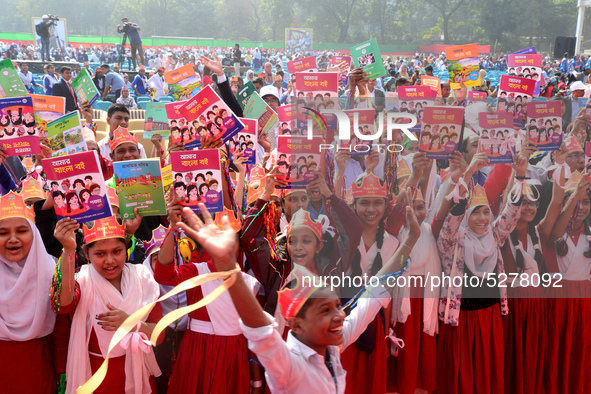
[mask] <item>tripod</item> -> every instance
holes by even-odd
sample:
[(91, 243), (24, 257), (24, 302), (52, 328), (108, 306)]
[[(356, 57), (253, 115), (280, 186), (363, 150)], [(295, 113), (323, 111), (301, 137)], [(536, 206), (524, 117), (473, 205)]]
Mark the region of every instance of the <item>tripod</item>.
[(127, 31), (124, 31), (123, 37), (122, 39), (122, 43), (117, 45), (118, 61), (119, 68), (122, 69), (122, 65), (124, 61), (124, 55), (123, 57), (124, 49), (124, 48), (127, 42), (128, 34), (127, 36)]

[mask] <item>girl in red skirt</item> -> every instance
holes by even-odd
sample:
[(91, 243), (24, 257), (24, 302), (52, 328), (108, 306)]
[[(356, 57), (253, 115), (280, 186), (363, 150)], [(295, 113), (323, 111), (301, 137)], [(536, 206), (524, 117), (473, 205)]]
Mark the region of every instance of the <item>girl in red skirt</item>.
[[(439, 317), (444, 324), (440, 327), (437, 353), (438, 375), (438, 392), (443, 393), (498, 393), (504, 391), (504, 346), (501, 316), (508, 313), (506, 288), (491, 286), (488, 278), (497, 278), (505, 272), (500, 248), (517, 223), (520, 211), (520, 202), (507, 204), (502, 212), (494, 222), (484, 188), (478, 185), (472, 189), (469, 204), (465, 198), (466, 188), (460, 185), (471, 181), (472, 174), (487, 165), (488, 159), (485, 153), (476, 153), (458, 188), (459, 203), (453, 207), (445, 220), (438, 241), (444, 271), (449, 280), (442, 283)], [(452, 180), (446, 194), (454, 192), (453, 182), (459, 181), (452, 168)], [(439, 215), (446, 204), (441, 205)]]

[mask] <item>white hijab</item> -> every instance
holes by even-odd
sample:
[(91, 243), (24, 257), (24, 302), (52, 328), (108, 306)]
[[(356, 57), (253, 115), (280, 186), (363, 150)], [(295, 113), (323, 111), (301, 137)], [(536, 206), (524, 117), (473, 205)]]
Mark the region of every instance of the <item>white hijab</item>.
[(40, 233), (32, 221), (27, 220), (33, 232), (33, 241), (30, 250), (25, 259), (18, 262), (11, 262), (0, 256), (0, 340), (11, 341), (26, 341), (43, 337), (50, 334), (54, 330), (55, 316), (51, 308), (49, 295), (56, 261), (46, 252)]
[(475, 209), (481, 206), (475, 206), (468, 209), (460, 225), (460, 229), (464, 232), (460, 236), (460, 240), (464, 247), (464, 263), (475, 276), (482, 278), (488, 273), (493, 273), (497, 263), (498, 254), (497, 245), (495, 239), (490, 222), (484, 234), (478, 235), (471, 230), (468, 225), (468, 219)]
[[(130, 314), (150, 303), (154, 302), (159, 296), (159, 288), (152, 275), (144, 265), (134, 265), (127, 263), (123, 268), (121, 280), (121, 293), (90, 264), (83, 266), (80, 271), (77, 280), (81, 290), (80, 299), (73, 317), (69, 344), (66, 374), (68, 378), (66, 393), (75, 394), (76, 389), (86, 382), (92, 375), (88, 348), (91, 334), (93, 329), (97, 337), (102, 356), (106, 356), (110, 341), (115, 332), (103, 330), (94, 316), (107, 311), (107, 303)], [(117, 345), (110, 354), (110, 358), (119, 357), (125, 355), (125, 373), (126, 377), (125, 390), (126, 394), (141, 393), (150, 393), (151, 389), (149, 381), (149, 375), (159, 376), (160, 372), (153, 352), (148, 353), (140, 352), (135, 353), (130, 345), (126, 350)], [(147, 315), (141, 320), (145, 321)]]

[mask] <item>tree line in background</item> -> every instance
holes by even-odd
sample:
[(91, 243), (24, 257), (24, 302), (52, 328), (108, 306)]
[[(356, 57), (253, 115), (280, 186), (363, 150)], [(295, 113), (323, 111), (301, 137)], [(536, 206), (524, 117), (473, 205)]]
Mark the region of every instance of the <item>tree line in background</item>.
[(109, 0), (102, 1), (78, 0), (73, 4), (59, 0), (4, 0), (4, 9), (13, 11), (0, 13), (0, 31), (31, 33), (31, 17), (50, 13), (67, 19), (68, 34), (116, 36), (116, 26), (124, 16), (142, 26), (142, 36), (172, 36), (257, 41), (283, 41), (286, 27), (314, 28), (313, 42), (357, 43), (375, 37), (380, 44), (402, 44), (425, 45), (443, 43), (447, 44), (477, 42), (490, 45), (496, 52), (517, 50), (524, 46), (536, 45), (541, 50), (549, 50), (556, 36), (574, 36), (577, 13), (577, 0), (362, 0), (135, 0), (131, 1)]

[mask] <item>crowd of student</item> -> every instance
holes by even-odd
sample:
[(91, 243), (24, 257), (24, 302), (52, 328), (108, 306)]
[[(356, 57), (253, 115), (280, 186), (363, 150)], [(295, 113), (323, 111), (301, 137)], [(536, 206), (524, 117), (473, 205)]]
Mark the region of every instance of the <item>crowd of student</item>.
[[(286, 189), (268, 133), (259, 133), (259, 167), (245, 166), (239, 154), (231, 162), (225, 145), (212, 139), (202, 141), (202, 148), (219, 149), (223, 158), (221, 188), (229, 219), (214, 222), (206, 211), (199, 217), (182, 206), (183, 199), (168, 195), (167, 216), (121, 219), (120, 215), (80, 225), (67, 217), (58, 221), (53, 199), (37, 193), (44, 181), (42, 158), (52, 156), (46, 140), (42, 140), (44, 155), (36, 156), (32, 165), (7, 155), (0, 147), (2, 197), (0, 211), (0, 386), (7, 393), (54, 393), (59, 388), (70, 394), (92, 377), (110, 353), (107, 374), (96, 393), (261, 393), (265, 391), (293, 393), (384, 393), (389, 392), (492, 393), (587, 392), (591, 384), (591, 300), (591, 203), (583, 147), (591, 138), (588, 114), (582, 110), (571, 122), (563, 117), (568, 136), (558, 151), (539, 153), (534, 143), (524, 141), (514, 156), (514, 164), (491, 164), (479, 147), (479, 126), (467, 115), (461, 148), (446, 161), (429, 160), (403, 132), (395, 132), (394, 141), (406, 148), (399, 154), (377, 151), (361, 157), (342, 149), (325, 155), (315, 179), (304, 189)], [(115, 130), (129, 126), (129, 107), (114, 103), (107, 113), (109, 136), (98, 141), (87, 131), (87, 147), (98, 154), (106, 181), (112, 176), (112, 163), (147, 157), (146, 150), (130, 133)], [(122, 345), (109, 352), (109, 342), (127, 317), (190, 278), (214, 273), (215, 279), (155, 304)], [(383, 281), (369, 285), (353, 304), (344, 309), (352, 290), (306, 287), (304, 276), (377, 277)], [(361, 69), (350, 70), (344, 91), (348, 109), (377, 104), (374, 91), (389, 83), (366, 80)], [(196, 59), (231, 110), (239, 117), (245, 115), (232, 92), (241, 77), (228, 81), (221, 61), (201, 56)], [(218, 286), (232, 281), (228, 291), (166, 327), (153, 351), (139, 342), (151, 335), (157, 322), (171, 311), (212, 298)], [(272, 91), (277, 74), (264, 65), (263, 76), (254, 79), (263, 99), (275, 109), (291, 92)], [(388, 287), (387, 277), (425, 278), (444, 275), (467, 280), (435, 286)], [(152, 154), (166, 166), (169, 151), (183, 151), (182, 143), (171, 144), (165, 153), (155, 138)], [(464, 97), (446, 87), (437, 104), (464, 104)], [(401, 59), (392, 62), (395, 85), (409, 83)], [(88, 103), (77, 103), (89, 130), (97, 131)], [(418, 56), (405, 62), (426, 61), (436, 65), (441, 56)], [(551, 281), (511, 280), (517, 274)], [(32, 190), (23, 180), (28, 176), (38, 182)]]

